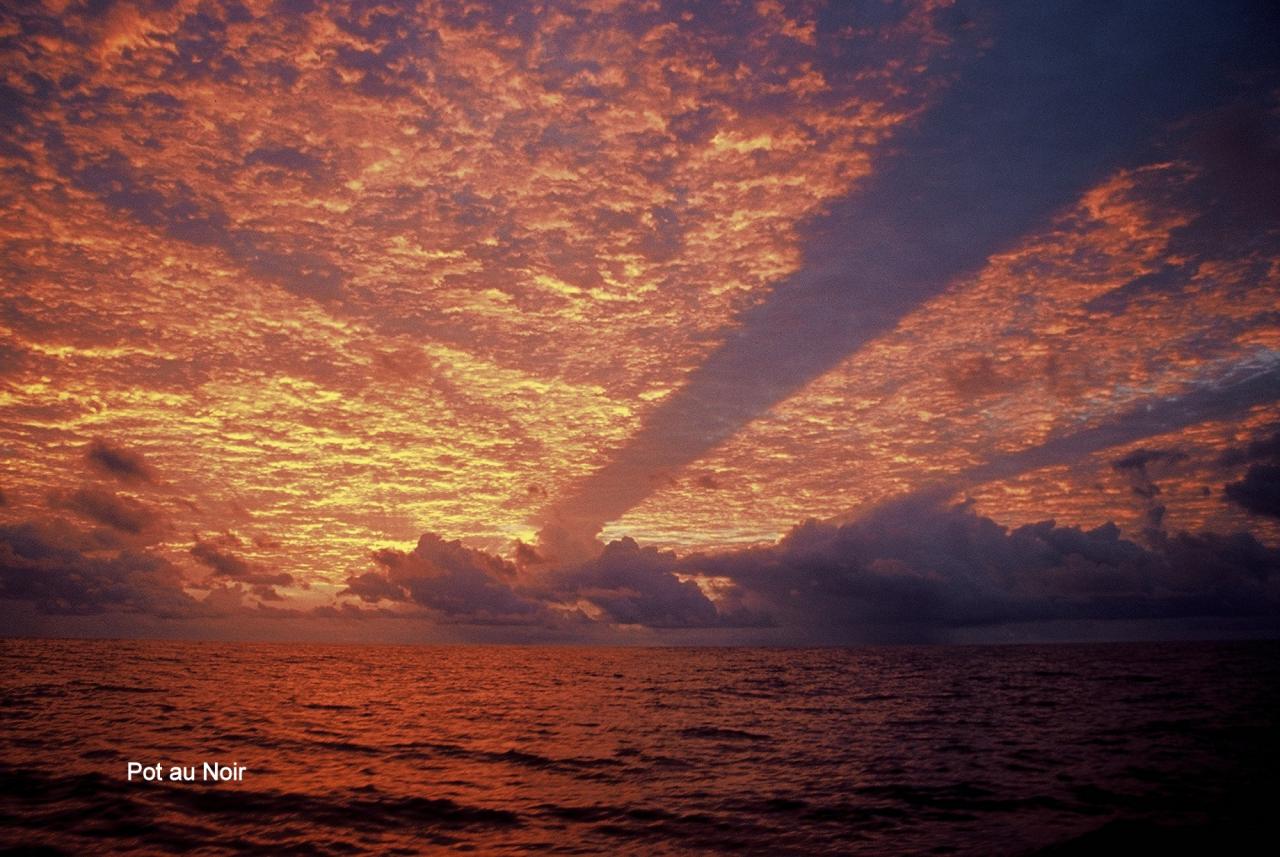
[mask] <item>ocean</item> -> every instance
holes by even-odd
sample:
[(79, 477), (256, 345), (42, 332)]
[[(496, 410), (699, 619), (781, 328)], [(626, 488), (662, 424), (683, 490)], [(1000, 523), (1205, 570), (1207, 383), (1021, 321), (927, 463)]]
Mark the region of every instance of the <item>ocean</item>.
[(0, 854), (484, 854), (1071, 855), (1117, 851), (1251, 853), (1251, 835), (1274, 830), (1280, 701), (1280, 644), (1271, 642), (793, 649), (733, 648), (411, 647), (14, 639), (0, 643)]

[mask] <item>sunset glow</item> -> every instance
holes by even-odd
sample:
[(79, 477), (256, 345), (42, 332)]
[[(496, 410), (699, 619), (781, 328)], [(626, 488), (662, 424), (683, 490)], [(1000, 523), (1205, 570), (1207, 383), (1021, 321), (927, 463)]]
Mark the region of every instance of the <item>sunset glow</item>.
[[(783, 628), (803, 610), (770, 589), (759, 551), (788, 552), (804, 520), (833, 528), (927, 496), (938, 513), (1015, 528), (1048, 520), (1083, 533), (1115, 523), (1119, 542), (1178, 569), (1177, 539), (1244, 537), (1265, 566), (1280, 543), (1276, 493), (1280, 382), (1280, 99), (1274, 73), (1227, 23), (1159, 47), (1184, 58), (1166, 90), (1110, 55), (1044, 57), (1048, 107), (1013, 78), (1020, 22), (965, 14), (942, 0), (889, 5), (582, 3), (401, 5), (300, 0), (89, 5), (51, 1), (8, 8), (0, 19), (3, 79), (0, 487), (0, 593), (12, 622), (49, 631), (287, 635), (337, 621), (358, 637), (495, 633), (494, 626), (542, 629), (560, 638), (681, 628)], [(1076, 107), (1097, 127), (1023, 164), (1019, 109), (1077, 129)], [(1123, 594), (1196, 598), (1222, 587), (1153, 572), (1129, 589), (1131, 558), (1109, 578)], [(1252, 614), (1277, 611), (1277, 579), (1231, 571)], [(971, 211), (923, 180), (935, 163), (952, 164)], [(1071, 89), (1073, 61), (1101, 66), (1099, 89)], [(858, 566), (878, 574), (907, 555), (877, 553)], [(1083, 547), (1065, 558), (1113, 567)], [(958, 127), (954, 153), (933, 142)], [(1073, 605), (1095, 590), (1061, 590)]]

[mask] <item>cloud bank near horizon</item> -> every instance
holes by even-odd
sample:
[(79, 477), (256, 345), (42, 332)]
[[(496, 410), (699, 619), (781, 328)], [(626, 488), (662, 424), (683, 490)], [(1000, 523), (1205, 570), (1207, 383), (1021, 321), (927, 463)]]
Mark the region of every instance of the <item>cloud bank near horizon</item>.
[[(1130, 475), (1134, 495), (1153, 510), (1142, 542), (1125, 537), (1113, 523), (1089, 529), (1046, 521), (1008, 528), (977, 512), (972, 502), (949, 504), (927, 493), (880, 506), (847, 523), (806, 521), (773, 543), (749, 548), (680, 554), (624, 538), (601, 545), (588, 561), (556, 565), (522, 544), (512, 560), (427, 532), (412, 549), (383, 548), (373, 552), (366, 570), (351, 574), (334, 602), (306, 609), (267, 606), (290, 575), (248, 562), (235, 552), (240, 543), (229, 535), (196, 538), (190, 553), (209, 573), (197, 584), (152, 548), (164, 526), (135, 527), (140, 502), (91, 488), (78, 497), (52, 497), (51, 505), (78, 518), (0, 527), (0, 599), (29, 603), (47, 617), (130, 613), (173, 623), (257, 619), (366, 622), (395, 619), (428, 628), (453, 627), (463, 639), (479, 628), (487, 640), (542, 638), (618, 642), (639, 631), (655, 642), (674, 632), (701, 631), (705, 641), (731, 642), (742, 635), (767, 633), (773, 641), (820, 643), (947, 640), (958, 631), (1061, 622), (1139, 622), (1178, 619), (1246, 619), (1280, 629), (1280, 553), (1247, 533), (1165, 532), (1158, 506), (1159, 478), (1188, 457), (1179, 450), (1144, 448), (1109, 460), (1112, 468)], [(1275, 459), (1279, 432), (1223, 456), (1231, 466), (1249, 465), (1245, 479), (1224, 486), (1227, 497)]]

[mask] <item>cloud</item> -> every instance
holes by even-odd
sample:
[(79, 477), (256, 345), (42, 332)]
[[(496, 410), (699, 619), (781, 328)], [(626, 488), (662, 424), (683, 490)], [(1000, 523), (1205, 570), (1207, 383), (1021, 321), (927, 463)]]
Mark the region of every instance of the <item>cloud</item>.
[[(98, 489), (53, 492), (57, 505), (105, 526), (85, 530), (67, 519), (57, 517), (0, 525), (0, 599), (29, 603), (42, 616), (124, 614), (163, 620), (215, 620), (244, 615), (297, 616), (299, 611), (266, 609), (260, 602), (284, 600), (273, 587), (293, 583), (290, 574), (271, 573), (225, 549), (230, 537), (198, 541), (190, 552), (196, 560), (214, 570), (213, 581), (198, 582), (156, 543), (159, 517), (139, 505)], [(188, 589), (204, 590), (202, 597), (194, 597)], [(257, 600), (245, 600), (251, 593)]]
[(1227, 484), (1224, 489), (1224, 493), (1227, 498), (1253, 514), (1280, 518), (1280, 465), (1253, 465), (1248, 469), (1243, 480)]
[[(1041, 468), (1074, 464), (1084, 457), (1104, 450), (1211, 421), (1234, 417), (1256, 406), (1273, 402), (1280, 396), (1280, 366), (1269, 362), (1257, 367), (1248, 366), (1226, 377), (1195, 384), (1177, 395), (1153, 397), (1136, 402), (1130, 407), (1087, 427), (1054, 434), (1036, 445), (993, 456), (985, 462), (917, 490), (915, 496), (942, 499), (975, 485), (1007, 479)], [(1141, 450), (1112, 463), (1116, 470), (1129, 473), (1137, 494), (1156, 493), (1147, 471), (1148, 464), (1159, 462), (1175, 465), (1182, 461), (1178, 450)]]
[(387, 548), (376, 551), (372, 557), (380, 569), (349, 577), (343, 595), (354, 595), (366, 602), (375, 603), (381, 600), (409, 602), (425, 607), (445, 622), (473, 624), (536, 624), (550, 620), (545, 606), (516, 592), (517, 567), (497, 556), (466, 547), (459, 540), (447, 541), (435, 534), (428, 533), (421, 536), (416, 547), (408, 552)]
[(1218, 465), (1229, 468), (1243, 464), (1250, 464), (1242, 479), (1225, 484), (1223, 491), (1225, 498), (1252, 514), (1280, 518), (1280, 429), (1268, 435), (1252, 441), (1246, 445), (1228, 449), (1219, 456)]
[(989, 355), (979, 355), (960, 359), (943, 368), (943, 376), (954, 390), (964, 396), (974, 398), (1005, 393), (1025, 382), (1025, 380), (1004, 372), (1000, 368)]
[(215, 576), (240, 582), (260, 588), (259, 595), (275, 600), (279, 595), (269, 587), (293, 585), (293, 576), (284, 572), (273, 572), (234, 554), (222, 542), (198, 539), (196, 543), (189, 551), (192, 557), (213, 571)]
[(1114, 523), (1086, 531), (1049, 521), (1008, 529), (962, 505), (946, 508), (925, 500), (886, 507), (861, 520), (843, 525), (809, 522), (796, 527), (774, 546), (688, 558), (681, 565), (731, 580), (746, 600), (762, 606), (781, 624), (828, 640), (858, 640), (893, 631), (895, 636), (927, 639), (960, 627), (1063, 620), (1142, 619), (1199, 616), (1280, 615), (1280, 552), (1266, 547), (1250, 535), (1182, 534), (1145, 547), (1123, 538)]
[[(411, 553), (385, 549), (374, 554), (380, 569), (350, 577), (346, 592), (366, 602), (399, 601), (423, 605), (451, 622), (491, 624), (528, 622), (677, 629), (770, 628), (781, 641), (842, 642), (945, 639), (958, 629), (1066, 621), (1186, 619), (1192, 617), (1280, 617), (1280, 553), (1248, 534), (1182, 533), (1171, 536), (1153, 527), (1144, 533), (1148, 545), (1127, 539), (1113, 522), (1088, 530), (1048, 520), (1011, 529), (976, 513), (970, 504), (947, 506), (929, 495), (882, 506), (847, 524), (803, 522), (770, 546), (681, 556), (624, 538), (608, 543), (596, 557), (524, 573), (500, 558), (427, 533)], [(1178, 454), (1148, 450), (1146, 460), (1176, 459)]]
[[(1070, 621), (1245, 618), (1275, 621), (1280, 615), (1280, 553), (1247, 534), (1149, 532), (1146, 546), (1125, 538), (1113, 523), (1087, 530), (1046, 521), (1011, 529), (976, 513), (970, 504), (945, 506), (930, 498), (909, 498), (843, 524), (808, 521), (768, 546), (681, 555), (623, 538), (609, 543), (594, 559), (552, 567), (527, 550), (536, 563), (530, 571), (492, 554), (428, 533), (409, 551), (387, 548), (372, 553), (374, 567), (349, 577), (342, 599), (314, 616), (416, 617), (436, 625), (540, 628), (564, 639), (593, 639), (626, 627), (714, 634), (709, 640), (732, 641), (757, 632), (790, 643), (848, 643), (884, 640), (944, 640), (963, 630)], [(186, 582), (182, 570), (160, 552), (122, 545), (114, 527), (85, 531), (56, 518), (48, 522), (0, 526), (0, 598), (33, 603), (42, 614), (143, 614), (164, 619), (208, 619), (252, 614), (263, 619), (301, 617), (306, 611), (273, 609), (261, 603), (282, 600), (273, 587), (293, 582), (238, 555), (229, 536), (198, 539), (189, 554), (214, 574), (203, 586)], [(208, 592), (198, 600), (186, 592), (194, 584)]]
[(60, 520), (38, 523), (24, 523), (0, 526), (0, 597), (33, 602), (45, 614), (90, 614), (106, 612), (142, 613), (165, 618), (188, 617), (205, 613), (203, 606), (182, 589), (182, 572), (165, 558), (151, 551), (132, 549), (111, 550), (115, 546), (102, 540), (99, 534), (83, 532)]
[[(183, 180), (173, 181), (139, 168), (118, 150), (77, 165), (77, 153), (58, 147), (58, 160), (68, 166), (67, 178), (78, 188), (99, 195), (107, 205), (147, 227), (159, 230), (167, 237), (196, 247), (218, 248), (253, 274), (274, 282), (288, 292), (322, 301), (336, 298), (346, 274), (321, 252), (309, 248), (295, 238), (282, 239), (266, 231), (236, 226), (233, 218), (213, 195), (202, 193)], [(312, 164), (318, 170), (318, 162), (301, 152), (284, 148), (256, 149), (246, 157), (246, 167), (260, 164), (282, 169), (289, 164), (295, 171)]]
[[(653, 477), (695, 461), (802, 387), (898, 324), (906, 315), (1036, 227), (1108, 173), (1146, 155), (1171, 124), (1210, 107), (1231, 88), (1223, 71), (1226, 58), (1247, 67), (1269, 61), (1269, 48), (1250, 25), (1266, 12), (1247, 4), (1226, 16), (1187, 6), (1157, 21), (1121, 4), (1102, 14), (1067, 18), (1033, 4), (1015, 4), (995, 14), (970, 7), (991, 40), (980, 58), (957, 69), (954, 83), (892, 145), (893, 152), (854, 193), (805, 226), (804, 270), (781, 282), (724, 328), (722, 343), (689, 375), (686, 383), (645, 416), (643, 424), (609, 462), (557, 500), (545, 518), (559, 527), (572, 526), (594, 533), (645, 499), (654, 489)], [(956, 386), (980, 396), (997, 380), (983, 373), (956, 376)]]
[[(1195, 286), (1213, 295), (1219, 279), (1265, 292), (1268, 259), (1213, 258), (1196, 241), (1104, 264), (1135, 241), (1161, 243), (1166, 229), (1140, 225), (1113, 249), (1112, 216), (1072, 214), (1064, 230), (1098, 239), (1024, 246), (1017, 240), (1063, 205), (1110, 211), (1129, 193), (1095, 193), (1127, 165), (1152, 164), (1150, 142), (1213, 97), (1217, 46), (1245, 56), (1274, 29), (1185, 5), (1154, 21), (1124, 3), (1098, 15), (960, 6), (913, 24), (917, 7), (837, 4), (820, 13), (815, 50), (779, 47), (814, 23), (753, 25), (695, 8), (677, 23), (662, 13), (510, 15), (501, 5), (464, 12), (411, 7), (367, 14), (320, 8), (304, 24), (232, 5), (122, 13), (99, 35), (77, 10), (22, 16), (22, 37), (9, 41), (15, 70), (0, 97), (15, 109), (1, 132), (13, 156), (21, 251), (30, 273), (7, 305), (20, 351), (1, 356), (23, 407), (14, 503), (45, 494), (40, 479), (70, 426), (91, 424), (108, 437), (145, 437), (199, 504), (165, 500), (186, 529), (238, 523), (238, 498), (261, 505), (294, 567), (318, 580), (346, 567), (349, 545), (404, 535), (410, 518), (490, 544), (566, 494), (536, 548), (502, 559), (419, 547), (381, 553), (347, 582), (349, 602), (419, 607), (447, 621), (525, 621), (564, 609), (598, 617), (600, 623), (713, 628), (788, 607), (748, 575), (699, 568), (691, 559), (620, 539), (606, 548), (578, 528), (629, 507), (643, 493), (679, 490), (713, 510), (699, 538), (751, 538), (850, 499), (819, 499), (849, 483), (832, 468), (874, 456), (904, 462), (866, 479), (863, 497), (987, 461), (963, 480), (1055, 459), (1075, 464), (1081, 451), (1188, 418), (1186, 401), (1099, 423), (1138, 393), (1220, 378), (1220, 340), (1265, 350), (1265, 322), (1233, 312), (1221, 336), (1175, 320), (1205, 315), (1202, 303), (1160, 310), (1160, 374), (1085, 351), (1093, 326), (1064, 301), (1065, 332), (1031, 304), (1060, 297), (1048, 269), (1112, 285), (1137, 276), (1137, 294)], [(746, 470), (696, 460), (924, 301), (980, 266), (1029, 285), (991, 294), (1025, 308), (988, 320), (1010, 336), (955, 327), (964, 347), (895, 357), (882, 375), (855, 367), (851, 392), (906, 391), (859, 409), (856, 394), (827, 396), (834, 419), (784, 418), (798, 455), (741, 454)], [(1178, 185), (1202, 168), (1196, 191), (1220, 188), (1246, 239), (1260, 218), (1274, 216), (1276, 158), (1264, 113), (1224, 113), (1204, 145), (1218, 156), (1185, 159), (1160, 143), (1155, 162)], [(230, 589), (283, 579), (263, 548), (216, 540), (172, 546), (171, 562), (201, 565), (199, 575)], [(151, 531), (128, 496), (67, 491), (56, 496), (65, 513), (98, 524), (84, 555), (101, 558)], [(935, 570), (896, 556), (870, 556), (865, 564), (886, 597), (872, 614), (893, 616), (887, 593), (898, 591), (902, 615), (936, 595)], [(1081, 397), (1074, 411), (1052, 400), (996, 394), (1033, 387), (1041, 356)], [(947, 392), (938, 408), (895, 367), (921, 365)], [(663, 510), (625, 523), (669, 538), (688, 518)], [(760, 526), (743, 526), (731, 508), (791, 499)], [(806, 485), (781, 487), (763, 461), (804, 474)], [(1128, 199), (1168, 209), (1171, 223), (1195, 206), (1154, 205), (1144, 183)], [(150, 479), (100, 460), (112, 480)], [(574, 506), (579, 480), (602, 467), (619, 478), (588, 481)], [(1141, 549), (1166, 559), (1177, 537)], [(689, 461), (707, 472), (682, 480), (676, 466)], [(851, 444), (856, 428), (891, 442)], [(1026, 258), (991, 268), (991, 251)], [(750, 557), (714, 553), (732, 569)]]
[(1166, 470), (1188, 460), (1187, 454), (1179, 450), (1140, 448), (1112, 462), (1113, 469), (1127, 474), (1133, 493), (1144, 500), (1146, 508), (1146, 527), (1143, 533), (1150, 539), (1160, 533), (1167, 508), (1156, 500), (1161, 491), (1150, 470), (1157, 466)]
[(346, 580), (347, 588), (342, 591), (341, 595), (353, 595), (368, 603), (375, 603), (382, 601), (404, 602), (409, 600), (408, 592), (402, 585), (392, 582), (385, 572), (371, 571), (356, 575), (352, 575)]
[(623, 538), (607, 544), (599, 556), (582, 564), (552, 572), (543, 581), (549, 596), (570, 602), (580, 599), (591, 603), (604, 621), (626, 625), (640, 625), (656, 628), (691, 628), (759, 624), (763, 619), (741, 610), (720, 609), (692, 580), (682, 580), (676, 575), (681, 565), (675, 553), (650, 547), (641, 547), (631, 538)]
[(520, 567), (498, 557), (427, 532), (411, 552), (383, 548), (373, 554), (377, 569), (350, 576), (341, 595), (354, 596), (366, 603), (397, 602), (422, 605), (444, 621), (461, 624), (579, 626), (590, 619), (601, 625), (635, 625), (653, 628), (702, 628), (762, 625), (767, 619), (747, 609), (726, 592), (721, 602), (712, 601), (688, 575), (684, 575), (676, 553), (640, 546), (628, 537), (609, 543), (591, 559), (556, 563), (521, 542), (516, 549)]
[(153, 483), (155, 479), (152, 469), (140, 454), (112, 443), (99, 437), (91, 442), (85, 453), (86, 460), (95, 469), (126, 483)]
[(1178, 450), (1154, 449), (1143, 448), (1134, 451), (1112, 462), (1113, 468), (1117, 470), (1129, 470), (1141, 472), (1145, 475), (1147, 467), (1154, 463), (1174, 464), (1186, 460), (1188, 455)]
[(286, 146), (277, 147), (260, 147), (249, 152), (245, 159), (246, 165), (261, 164), (285, 170), (290, 170), (314, 175), (320, 172), (322, 165), (320, 160), (313, 156), (294, 148)]
[(723, 487), (714, 474), (709, 473), (705, 473), (700, 475), (695, 479), (694, 483), (697, 487), (709, 490), (718, 490)]
[(138, 535), (157, 526), (161, 521), (161, 517), (157, 511), (137, 500), (94, 487), (82, 487), (72, 491), (63, 489), (51, 491), (48, 498), (51, 508), (71, 511), (91, 520), (130, 535)]

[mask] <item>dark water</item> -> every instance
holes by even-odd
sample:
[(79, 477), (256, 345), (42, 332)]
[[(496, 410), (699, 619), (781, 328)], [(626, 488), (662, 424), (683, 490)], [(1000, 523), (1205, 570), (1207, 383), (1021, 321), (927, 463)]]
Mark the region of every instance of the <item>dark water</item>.
[[(477, 853), (1086, 854), (1118, 850), (1265, 853), (1248, 838), (1275, 809), (1280, 646), (1274, 643), (891, 648), (802, 650), (720, 649), (402, 648), (149, 642), (0, 640), (0, 849), (19, 853), (404, 854), (453, 850)], [(241, 783), (127, 782), (128, 761), (177, 765), (235, 761), (248, 769)]]

